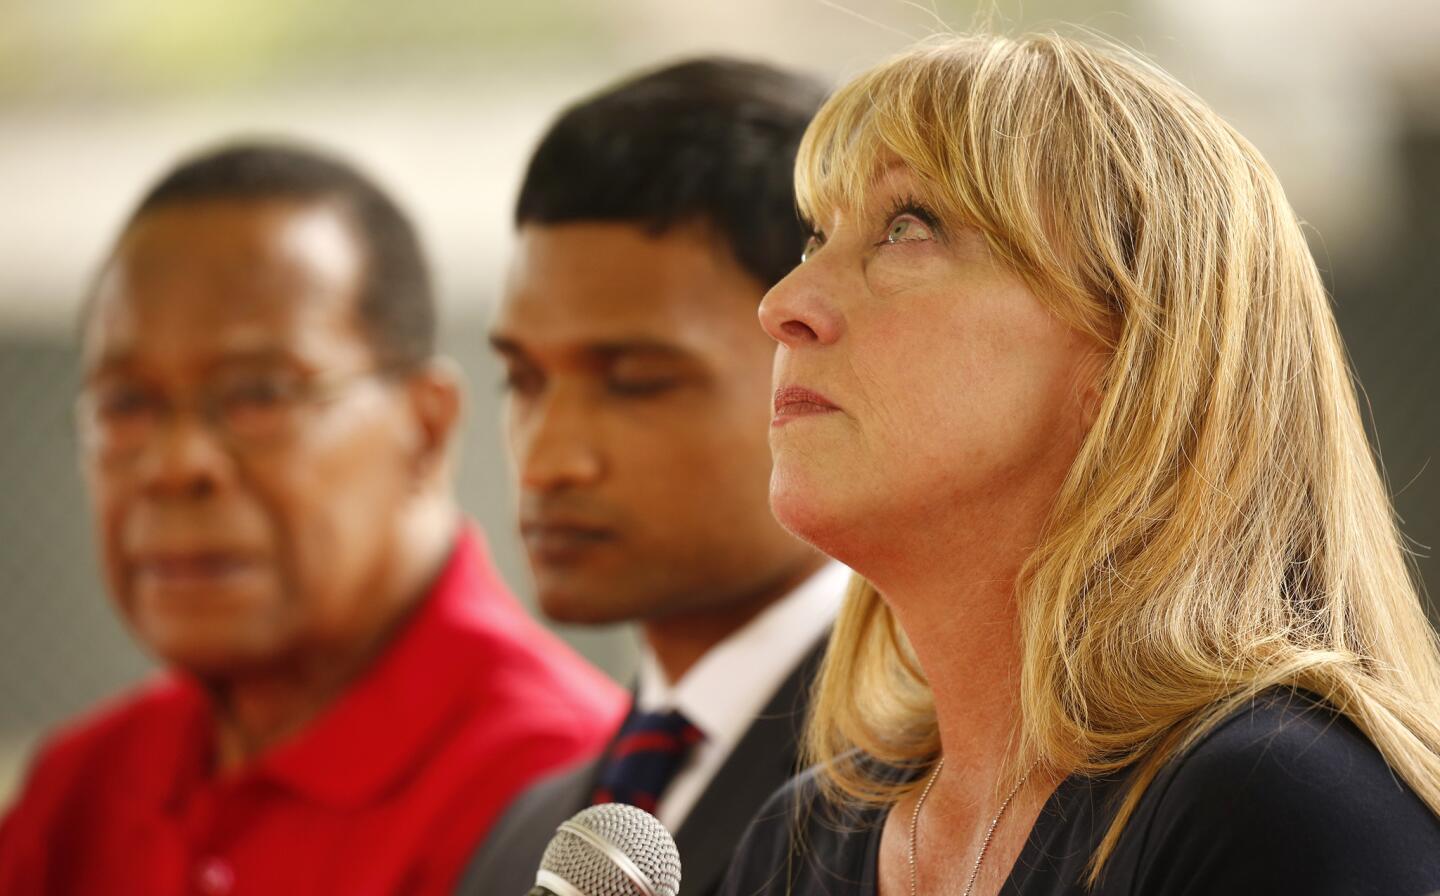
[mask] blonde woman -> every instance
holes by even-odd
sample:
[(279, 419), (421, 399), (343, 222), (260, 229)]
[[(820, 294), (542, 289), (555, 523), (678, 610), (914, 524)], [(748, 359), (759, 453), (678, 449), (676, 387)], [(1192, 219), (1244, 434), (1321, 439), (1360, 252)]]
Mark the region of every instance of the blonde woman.
[(1405, 563), (1386, 493), (1367, 444), (1335, 322), (1300, 227), (1273, 174), (1253, 148), (1193, 95), (1137, 56), (1050, 35), (1011, 40), (979, 35), (919, 46), (837, 91), (808, 130), (797, 165), (798, 196), (815, 231), (802, 264), (766, 296), (760, 318), (777, 343), (771, 506), (784, 525), (858, 571), (826, 661), (808, 741), (815, 768), (777, 795), (754, 823), (726, 888), (730, 896), (758, 894), (1423, 894), (1440, 889), (1440, 658)]

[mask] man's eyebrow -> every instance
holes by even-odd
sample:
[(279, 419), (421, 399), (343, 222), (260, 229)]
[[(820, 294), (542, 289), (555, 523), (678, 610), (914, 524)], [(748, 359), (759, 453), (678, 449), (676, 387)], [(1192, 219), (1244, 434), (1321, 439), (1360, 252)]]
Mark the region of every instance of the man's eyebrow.
[(112, 351), (104, 353), (91, 364), (85, 371), (88, 374), (131, 366), (134, 362), (134, 352), (127, 351)]
[(213, 367), (240, 364), (258, 364), (291, 363), (297, 360), (295, 354), (279, 346), (268, 346), (243, 349), (223, 352), (214, 357), (208, 366)]
[[(294, 353), (281, 346), (257, 346), (240, 348), (230, 351), (224, 351), (204, 362), (204, 369), (210, 370), (226, 367), (250, 365), (284, 365), (305, 364)], [(134, 352), (125, 350), (105, 354), (83, 372), (87, 380), (122, 372), (136, 366), (138, 355)]]
[(644, 355), (677, 360), (683, 360), (691, 357), (691, 353), (675, 345), (648, 339), (625, 339), (593, 342), (586, 344), (584, 349), (587, 353), (606, 360), (633, 355)]
[(525, 355), (523, 348), (515, 341), (499, 333), (491, 332), (488, 337), (488, 341), (492, 349), (502, 354), (511, 355)]
[[(576, 353), (605, 361), (627, 356), (642, 355), (678, 360), (684, 360), (692, 357), (691, 353), (680, 347), (661, 341), (642, 337), (598, 340), (583, 343), (572, 348)], [(501, 354), (519, 357), (527, 357), (529, 353), (518, 341), (501, 333), (490, 333), (489, 342), (493, 349)]]

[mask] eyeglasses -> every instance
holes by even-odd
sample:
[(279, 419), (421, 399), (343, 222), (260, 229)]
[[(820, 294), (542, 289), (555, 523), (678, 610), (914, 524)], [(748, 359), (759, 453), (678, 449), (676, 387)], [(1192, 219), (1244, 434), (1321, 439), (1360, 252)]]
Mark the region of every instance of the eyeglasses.
[(335, 400), (360, 381), (394, 374), (394, 369), (373, 368), (337, 376), (307, 376), (288, 369), (226, 373), (201, 386), (189, 401), (179, 402), (152, 386), (124, 379), (100, 380), (85, 387), (76, 400), (76, 418), (83, 449), (107, 461), (128, 460), (139, 454), (183, 407), (192, 407), (200, 419), (233, 450), (249, 450), (278, 444), (297, 434), (317, 407)]

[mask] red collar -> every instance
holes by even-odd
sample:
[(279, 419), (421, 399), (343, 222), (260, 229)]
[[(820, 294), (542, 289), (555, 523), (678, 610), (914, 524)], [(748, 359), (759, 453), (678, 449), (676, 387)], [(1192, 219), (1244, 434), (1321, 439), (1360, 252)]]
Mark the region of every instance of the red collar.
[[(355, 809), (374, 802), (404, 784), (406, 778), (424, 765), (426, 753), (473, 712), (473, 698), (478, 689), (477, 659), (483, 662), (486, 640), (493, 639), (519, 609), (491, 565), (481, 534), (472, 526), (462, 528), (448, 562), (429, 591), (384, 653), (334, 704), (296, 736), (275, 747), (230, 781), (265, 778), (314, 802)], [(181, 689), (192, 693), (184, 700), (204, 727), (199, 757), (182, 747), (180, 767), (201, 768), (207, 763), (212, 739), (208, 706), (199, 686), (188, 680)], [(194, 746), (196, 729), (183, 725), (177, 733)]]

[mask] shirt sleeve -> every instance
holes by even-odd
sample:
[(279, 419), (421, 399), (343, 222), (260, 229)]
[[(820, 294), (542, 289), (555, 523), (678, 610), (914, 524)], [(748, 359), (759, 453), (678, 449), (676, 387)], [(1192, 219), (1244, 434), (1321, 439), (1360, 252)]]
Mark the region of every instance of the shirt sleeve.
[(16, 799), (0, 820), (0, 893), (21, 896), (46, 892), (45, 867), (46, 842), (53, 833), (50, 829), (56, 796), (62, 785), (55, 772), (56, 760), (53, 750), (42, 747), (33, 759)]
[(23, 803), (11, 807), (0, 822), (0, 892), (10, 893), (41, 892), (33, 870), (27, 867), (25, 856), (34, 850), (36, 843), (25, 844), (25, 839), (32, 839), (25, 827), (25, 820), (22, 814)]
[(1149, 819), (1132, 892), (1203, 896), (1249, 893), (1316, 896), (1427, 896), (1440, 890), (1440, 819), (1393, 773), (1374, 746), (1347, 719), (1313, 708), (1304, 712), (1252, 713), (1226, 725), (1193, 749), (1168, 778), (1151, 785), (1162, 788)]

